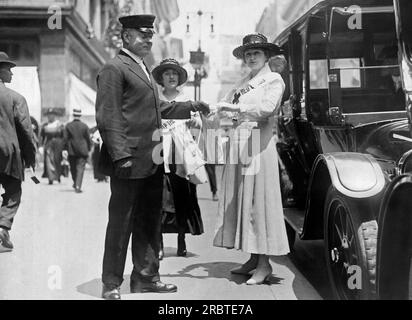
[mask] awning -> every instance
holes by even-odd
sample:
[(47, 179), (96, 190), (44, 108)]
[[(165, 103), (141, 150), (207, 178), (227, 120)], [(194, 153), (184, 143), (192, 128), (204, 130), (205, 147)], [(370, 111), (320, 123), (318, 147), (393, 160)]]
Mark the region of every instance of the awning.
[(38, 74), (36, 66), (31, 66), (27, 67), (16, 67), (12, 68), (13, 77), (11, 83), (6, 84), (7, 87), (19, 93), (24, 96), (27, 102), (30, 114), (32, 116), (40, 123), (41, 119), (41, 96), (39, 80)]
[(86, 84), (74, 75), (75, 74), (69, 73), (69, 91), (68, 100), (69, 106), (68, 110), (69, 114), (69, 119), (72, 120), (73, 119), (72, 112), (73, 109), (82, 109), (82, 116), (81, 120), (89, 126), (89, 128), (96, 126), (95, 113), (95, 108), (96, 92)]

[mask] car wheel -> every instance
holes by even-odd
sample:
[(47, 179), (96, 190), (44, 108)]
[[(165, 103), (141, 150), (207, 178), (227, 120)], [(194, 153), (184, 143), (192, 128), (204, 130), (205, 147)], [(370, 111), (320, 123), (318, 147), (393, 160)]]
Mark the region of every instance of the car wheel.
[(351, 207), (345, 198), (339, 196), (334, 189), (330, 186), (325, 203), (325, 220), (324, 228), (325, 234), (325, 250), (327, 269), (334, 297), (341, 300), (356, 300), (375, 299), (376, 295), (376, 287), (375, 283), (376, 275), (376, 250), (377, 234), (378, 230), (376, 221), (363, 222), (359, 220), (360, 213)]

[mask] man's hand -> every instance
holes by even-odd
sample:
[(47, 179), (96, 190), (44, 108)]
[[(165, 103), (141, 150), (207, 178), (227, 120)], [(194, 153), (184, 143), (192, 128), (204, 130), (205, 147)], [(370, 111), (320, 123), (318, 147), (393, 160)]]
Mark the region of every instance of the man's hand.
[(132, 163), (131, 158), (127, 158), (115, 162), (115, 174), (118, 178), (122, 179), (126, 179), (130, 177), (132, 172)]
[(62, 153), (62, 157), (65, 159), (69, 158), (68, 157), (68, 151), (67, 150), (63, 150)]
[(196, 112), (200, 112), (206, 115), (210, 113), (210, 109), (209, 104), (206, 103), (201, 101), (195, 101), (197, 102), (192, 102), (192, 107), (193, 107), (192, 111)]

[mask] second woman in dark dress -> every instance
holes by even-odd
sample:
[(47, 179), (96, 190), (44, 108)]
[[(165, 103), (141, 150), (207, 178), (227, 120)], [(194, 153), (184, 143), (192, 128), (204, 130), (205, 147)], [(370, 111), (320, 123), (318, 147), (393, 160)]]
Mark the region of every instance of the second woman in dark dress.
[[(203, 224), (197, 198), (196, 185), (191, 183), (184, 177), (180, 173), (179, 166), (172, 163), (169, 164), (170, 173), (165, 174), (165, 182), (164, 199), (162, 229), (162, 233), (178, 233), (177, 256), (186, 256), (187, 252), (185, 240), (185, 234), (199, 235), (203, 233)], [(156, 82), (163, 87), (159, 93), (160, 99), (166, 101), (186, 101), (191, 99), (177, 88), (187, 81), (187, 72), (175, 59), (165, 59), (152, 72)], [(191, 120), (176, 120), (176, 123), (183, 121), (188, 128), (194, 128), (201, 125), (201, 120), (199, 115), (193, 114)], [(163, 241), (162, 241), (159, 259), (163, 259)], [(170, 139), (172, 151), (176, 146)], [(162, 143), (167, 143), (166, 136)]]

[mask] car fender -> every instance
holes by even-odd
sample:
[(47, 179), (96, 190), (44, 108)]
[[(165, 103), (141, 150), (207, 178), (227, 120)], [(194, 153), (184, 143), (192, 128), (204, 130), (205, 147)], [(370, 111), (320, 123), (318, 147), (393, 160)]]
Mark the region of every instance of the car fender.
[[(365, 201), (361, 200), (375, 198), (380, 195), (385, 188), (387, 181), (383, 172), (377, 161), (371, 155), (356, 153), (342, 153), (336, 153), (322, 154), (318, 156), (314, 164), (311, 175), (307, 199), (304, 225), (300, 238), (308, 240), (323, 239), (323, 214), (326, 196), (328, 190), (331, 184), (341, 196), (353, 199), (355, 204), (358, 204), (360, 208), (365, 206)], [(366, 210), (359, 210), (364, 215), (372, 219), (374, 215)], [(378, 208), (374, 214), (376, 217)]]
[(386, 184), (385, 176), (378, 162), (371, 156), (366, 154), (352, 153), (336, 153), (334, 154), (326, 154), (320, 157), (319, 161), (324, 161), (328, 168), (331, 178), (331, 182), (338, 192), (346, 196), (353, 198), (367, 198), (372, 197), (380, 193), (384, 188)]

